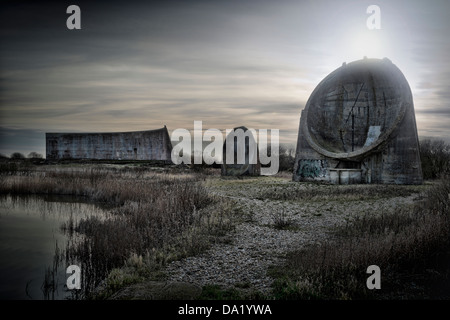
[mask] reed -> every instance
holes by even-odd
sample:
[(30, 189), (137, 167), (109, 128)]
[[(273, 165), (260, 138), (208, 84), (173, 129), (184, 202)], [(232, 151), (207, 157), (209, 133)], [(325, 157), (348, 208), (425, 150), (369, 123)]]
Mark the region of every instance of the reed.
[[(395, 212), (382, 212), (377, 215), (362, 215), (346, 225), (335, 230), (331, 239), (291, 253), (284, 268), (278, 268), (271, 271), (276, 279), (274, 283), (274, 296), (281, 299), (388, 299), (448, 297), (450, 293), (447, 288), (450, 271), (450, 252), (448, 248), (450, 244), (450, 180), (446, 179), (434, 186), (424, 195), (424, 199), (409, 208), (403, 208)], [(367, 267), (374, 264), (382, 269), (382, 290), (368, 290), (365, 285)]]
[[(64, 253), (67, 265), (78, 264), (82, 270), (82, 282), (83, 298), (93, 298), (93, 293), (102, 281), (109, 278), (109, 273), (116, 269), (124, 267), (131, 257), (137, 256), (144, 260), (144, 266), (128, 272), (137, 272), (138, 276), (132, 275), (127, 278), (141, 279), (141, 275), (149, 277), (169, 261), (188, 255), (200, 252), (209, 246), (212, 237), (220, 236), (220, 233), (233, 227), (230, 217), (231, 207), (226, 202), (209, 194), (200, 182), (204, 179), (202, 173), (190, 174), (171, 174), (151, 171), (140, 168), (108, 168), (91, 166), (81, 167), (42, 167), (25, 175), (3, 175), (0, 185), (0, 193), (22, 194), (75, 195), (104, 205), (109, 211), (108, 218), (91, 217), (84, 219), (71, 219), (60, 227), (71, 239)], [(49, 270), (43, 288), (47, 292), (51, 292), (54, 285), (51, 277), (53, 270)], [(118, 287), (116, 284), (97, 296), (105, 297)]]
[(289, 201), (337, 201), (363, 201), (376, 198), (402, 197), (411, 195), (413, 193), (417, 193), (420, 187), (414, 186), (386, 185), (372, 185), (368, 184), (348, 185), (329, 185), (314, 183), (295, 183), (288, 184), (269, 186), (261, 190), (256, 197), (261, 200), (265, 199)]

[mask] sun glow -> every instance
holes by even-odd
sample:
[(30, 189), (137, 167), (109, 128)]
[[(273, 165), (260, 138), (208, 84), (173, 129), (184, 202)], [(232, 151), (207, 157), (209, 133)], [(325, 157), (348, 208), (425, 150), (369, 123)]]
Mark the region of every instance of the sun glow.
[(341, 37), (337, 37), (332, 40), (334, 44), (333, 46), (334, 50), (328, 53), (326, 62), (324, 64), (326, 70), (332, 70), (342, 65), (343, 61), (347, 63), (358, 60), (365, 58), (363, 57), (381, 59), (386, 57), (392, 60), (398, 57), (396, 56), (394, 50), (394, 46), (391, 46), (390, 37), (384, 29), (376, 30), (370, 30), (366, 28), (357, 32), (343, 32)]
[(386, 38), (381, 30), (366, 30), (361, 32), (351, 39), (349, 46), (349, 55), (360, 59), (365, 56), (369, 58), (383, 58), (389, 56), (389, 49), (388, 42)]

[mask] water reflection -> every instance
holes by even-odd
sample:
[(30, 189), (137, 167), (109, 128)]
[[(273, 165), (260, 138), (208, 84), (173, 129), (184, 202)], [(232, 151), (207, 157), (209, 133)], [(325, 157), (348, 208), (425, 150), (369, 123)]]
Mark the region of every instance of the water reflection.
[(107, 211), (93, 203), (80, 202), (80, 198), (70, 197), (58, 197), (18, 196), (2, 195), (0, 199), (0, 299), (4, 300), (43, 299), (61, 299), (74, 298), (75, 291), (65, 288), (67, 276), (65, 273), (67, 266), (77, 262), (68, 260), (64, 255), (64, 251), (69, 241), (78, 236), (70, 232), (64, 232), (64, 228), (75, 225), (81, 220), (93, 216), (103, 220), (107, 215)]

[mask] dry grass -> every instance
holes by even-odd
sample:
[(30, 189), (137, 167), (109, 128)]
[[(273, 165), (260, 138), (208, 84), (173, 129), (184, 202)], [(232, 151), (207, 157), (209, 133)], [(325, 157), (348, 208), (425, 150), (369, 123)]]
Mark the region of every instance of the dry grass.
[[(437, 298), (447, 297), (450, 293), (447, 289), (443, 291), (437, 283), (448, 283), (450, 263), (450, 253), (448, 249), (450, 242), (450, 182), (446, 179), (430, 189), (422, 201), (410, 208), (405, 208), (396, 212), (382, 212), (375, 216), (363, 215), (357, 218), (344, 227), (338, 228), (331, 240), (291, 253), (283, 271), (279, 268), (272, 272), (277, 279), (274, 285), (274, 293), (277, 298), (284, 299), (343, 299), (392, 298), (398, 299), (409, 298)], [(371, 291), (366, 288), (365, 282), (368, 276), (366, 272), (367, 267), (374, 264), (379, 265), (382, 273), (382, 290)]]
[[(61, 227), (69, 235), (83, 235), (73, 237), (64, 255), (68, 264), (79, 264), (82, 270), (82, 286), (85, 298), (89, 297), (102, 280), (107, 279), (105, 289), (100, 295), (106, 297), (121, 286), (140, 280), (154, 276), (155, 272), (169, 261), (200, 252), (209, 246), (214, 239), (233, 227), (231, 216), (232, 210), (229, 204), (208, 194), (200, 182), (205, 178), (200, 174), (170, 174), (153, 172), (139, 168), (110, 168), (90, 166), (85, 166), (66, 168), (62, 167), (41, 167), (40, 171), (30, 170), (23, 174), (3, 175), (0, 184), (0, 193), (25, 194), (44, 194), (75, 195), (107, 205), (111, 214), (107, 219), (89, 218), (78, 223), (67, 223)], [(117, 274), (123, 274), (122, 281), (118, 281)], [(125, 265), (126, 269), (117, 271)], [(134, 263), (142, 260), (142, 264)]]
[[(450, 183), (448, 178), (428, 189), (414, 186), (387, 186), (373, 185), (337, 186), (290, 182), (273, 179), (252, 178), (240, 180), (220, 179), (217, 184), (229, 186), (231, 195), (280, 201), (326, 202), (332, 206), (338, 202), (346, 207), (350, 201), (365, 201), (373, 199), (409, 196), (421, 192), (422, 201), (397, 211), (387, 210), (374, 215), (362, 214), (332, 232), (330, 240), (290, 253), (285, 266), (274, 268), (271, 273), (276, 278), (273, 293), (275, 299), (320, 299), (419, 298), (449, 297), (450, 258)], [(75, 195), (106, 204), (111, 212), (110, 218), (101, 220), (94, 218), (63, 226), (68, 233), (84, 235), (73, 239), (64, 255), (69, 264), (76, 262), (82, 265), (85, 297), (106, 298), (125, 285), (159, 277), (161, 267), (174, 260), (201, 252), (219, 237), (233, 228), (235, 206), (231, 200), (217, 198), (205, 190), (205, 175), (180, 172), (176, 174), (152, 171), (140, 168), (91, 166), (72, 167), (39, 167), (39, 171), (32, 169), (2, 171), (0, 178), (0, 193), (29, 194), (52, 194)], [(372, 292), (366, 288), (367, 266), (377, 264), (382, 271), (382, 290)], [(272, 213), (272, 222), (277, 229), (288, 229), (292, 227), (291, 216), (284, 211)], [(101, 282), (102, 291), (94, 291)], [(260, 181), (256, 189), (255, 181)]]
[(258, 199), (265, 199), (289, 201), (306, 201), (313, 200), (328, 201), (341, 200), (348, 201), (365, 200), (377, 198), (398, 197), (407, 196), (418, 191), (421, 187), (413, 186), (387, 185), (330, 185), (314, 183), (297, 183), (295, 184), (286, 184), (269, 186), (263, 189), (257, 196)]

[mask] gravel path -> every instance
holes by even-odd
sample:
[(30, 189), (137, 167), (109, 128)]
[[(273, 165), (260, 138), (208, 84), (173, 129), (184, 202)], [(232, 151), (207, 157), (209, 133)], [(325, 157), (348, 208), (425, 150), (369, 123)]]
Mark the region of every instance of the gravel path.
[[(202, 286), (208, 284), (216, 284), (226, 288), (249, 288), (264, 293), (268, 293), (273, 280), (267, 273), (269, 266), (282, 264), (288, 252), (322, 240), (327, 236), (327, 231), (331, 227), (344, 223), (354, 215), (363, 212), (380, 212), (380, 210), (394, 210), (393, 201), (397, 205), (404, 205), (413, 201), (413, 197), (404, 197), (366, 201), (353, 201), (349, 202), (341, 201), (293, 201), (263, 200), (255, 199), (255, 194), (269, 184), (251, 183), (227, 183), (207, 186), (211, 190), (219, 195), (237, 199), (243, 213), (250, 218), (237, 225), (235, 230), (229, 235), (232, 240), (229, 244), (215, 244), (207, 251), (200, 255), (173, 262), (167, 268), (168, 280), (196, 283)], [(287, 230), (279, 230), (274, 227), (274, 218), (283, 214), (283, 219), (291, 222), (291, 227)], [(275, 181), (282, 184), (293, 184), (289, 180), (284, 179)]]

